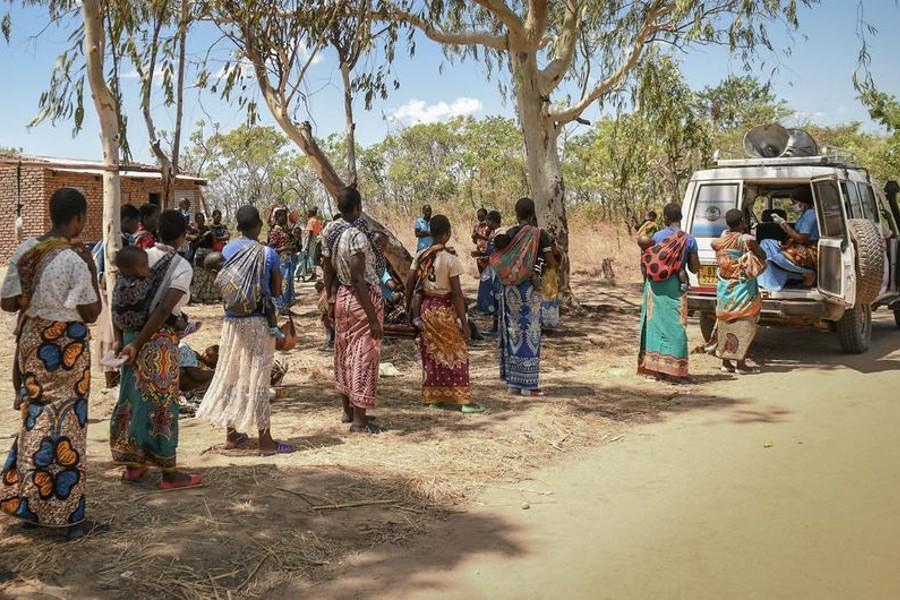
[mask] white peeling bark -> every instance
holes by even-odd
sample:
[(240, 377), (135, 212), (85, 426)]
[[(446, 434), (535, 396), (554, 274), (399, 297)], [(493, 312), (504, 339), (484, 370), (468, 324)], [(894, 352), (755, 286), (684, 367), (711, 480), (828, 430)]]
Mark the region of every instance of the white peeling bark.
[(549, 115), (549, 106), (541, 89), (541, 75), (533, 52), (517, 52), (513, 50), (511, 56), (519, 120), (525, 142), (529, 185), (536, 208), (539, 225), (554, 235), (563, 257), (559, 270), (559, 288), (561, 302), (570, 307), (578, 307), (571, 289), (570, 278), (570, 264), (568, 259), (569, 237), (565, 200), (565, 190), (558, 147), (560, 127)]
[(105, 251), (105, 264), (106, 290), (110, 298), (115, 285), (116, 272), (113, 266), (115, 254), (121, 247), (119, 149), (120, 134), (116, 101), (104, 78), (104, 55), (105, 33), (103, 23), (101, 4), (99, 0), (82, 0), (82, 7), (84, 26), (84, 48), (86, 59), (86, 70), (92, 97), (99, 121), (104, 170), (103, 175), (103, 223), (102, 232)]

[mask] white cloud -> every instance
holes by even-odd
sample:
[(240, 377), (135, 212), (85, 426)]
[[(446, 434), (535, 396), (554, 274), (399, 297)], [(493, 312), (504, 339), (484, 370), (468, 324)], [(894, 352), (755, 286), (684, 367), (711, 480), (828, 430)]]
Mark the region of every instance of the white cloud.
[(483, 106), (480, 100), (468, 97), (461, 97), (449, 103), (442, 101), (435, 104), (428, 104), (421, 100), (413, 99), (389, 113), (389, 118), (410, 125), (425, 123), (433, 123), (460, 116), (469, 116), (482, 110)]
[(818, 119), (825, 117), (828, 113), (825, 111), (797, 111), (790, 115), (790, 119), (791, 118), (798, 121), (808, 121)]

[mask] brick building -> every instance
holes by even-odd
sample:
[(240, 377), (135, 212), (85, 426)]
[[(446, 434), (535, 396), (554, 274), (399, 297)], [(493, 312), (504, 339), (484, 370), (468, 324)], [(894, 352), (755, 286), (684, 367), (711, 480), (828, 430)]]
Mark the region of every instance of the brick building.
[[(22, 223), (22, 240), (46, 232), (50, 225), (48, 202), (50, 195), (60, 187), (73, 187), (82, 192), (87, 200), (88, 206), (87, 224), (82, 237), (85, 242), (97, 241), (102, 235), (102, 164), (95, 162), (46, 159), (21, 155), (0, 156), (0, 261), (6, 262), (19, 241), (16, 234), (16, 217), (20, 215)], [(145, 165), (129, 164), (121, 167), (121, 191), (123, 204), (129, 203), (138, 206), (147, 203), (161, 204), (161, 176), (157, 167)], [(197, 177), (182, 175), (177, 177), (174, 206), (184, 199), (191, 200), (192, 212), (203, 211), (202, 189), (206, 181)]]

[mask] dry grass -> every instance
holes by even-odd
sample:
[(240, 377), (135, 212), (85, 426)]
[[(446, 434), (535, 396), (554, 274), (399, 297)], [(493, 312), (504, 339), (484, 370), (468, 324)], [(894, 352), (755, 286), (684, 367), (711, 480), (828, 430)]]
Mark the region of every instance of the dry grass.
[[(160, 598), (253, 598), (270, 596), (285, 587), (332, 577), (349, 554), (384, 544), (396, 544), (427, 531), (433, 520), (464, 509), (485, 486), (510, 486), (526, 478), (532, 470), (564, 457), (571, 449), (616, 440), (629, 422), (654, 418), (691, 390), (663, 391), (633, 375), (633, 341), (639, 307), (635, 288), (600, 285), (594, 277), (581, 277), (577, 289), (589, 315), (545, 339), (541, 379), (549, 396), (532, 400), (509, 396), (496, 377), (495, 349), (490, 344), (471, 348), (473, 394), (491, 410), (479, 417), (423, 407), (417, 400), (422, 376), (416, 342), (404, 340), (385, 347), (383, 361), (395, 364), (402, 376), (381, 381), (378, 421), (387, 431), (377, 436), (353, 435), (339, 422), (340, 410), (330, 386), (332, 355), (317, 350), (322, 341), (311, 286), (302, 286), (299, 300), (301, 344), (284, 359), (290, 366), (281, 398), (273, 403), (272, 432), (300, 449), (296, 454), (260, 459), (253, 449), (225, 451), (222, 432), (194, 419), (181, 419), (179, 465), (205, 475), (205, 488), (178, 493), (158, 493), (156, 474), (146, 486), (123, 485), (108, 455), (108, 420), (115, 396), (94, 388), (88, 446), (89, 464), (88, 517), (110, 525), (110, 532), (65, 545), (49, 533), (24, 531), (9, 520), (0, 521), (0, 568), (14, 572), (16, 580), (0, 586), (0, 594), (42, 594), (49, 597)], [(189, 340), (198, 349), (217, 342), (222, 317), (219, 307), (192, 307), (191, 314), (204, 320), (204, 328)], [(602, 240), (605, 230), (584, 235), (581, 223), (574, 223), (576, 255), (592, 262), (599, 252), (614, 255), (615, 245)], [(0, 438), (15, 433), (16, 419), (6, 418), (0, 427)], [(0, 363), (11, 364), (11, 343), (0, 349)], [(9, 397), (0, 399), (0, 406), (12, 403)], [(578, 261), (576, 270), (591, 272)], [(475, 281), (466, 280), (470, 293)]]
[[(639, 281), (639, 272), (633, 268), (639, 262), (639, 252), (624, 226), (601, 222), (585, 212), (575, 210), (569, 214), (570, 240), (570, 257), (574, 273), (594, 278), (602, 274), (601, 265), (604, 258), (612, 258), (618, 281), (632, 283)], [(474, 277), (477, 272), (475, 261), (469, 254), (473, 248), (470, 236), (476, 215), (467, 213), (448, 215), (454, 228), (451, 243), (457, 250), (470, 275)], [(416, 247), (413, 231), (413, 224), (418, 215), (403, 215), (393, 212), (387, 213), (374, 210), (374, 215), (387, 227), (411, 250)], [(504, 214), (504, 226), (512, 225), (512, 215)]]

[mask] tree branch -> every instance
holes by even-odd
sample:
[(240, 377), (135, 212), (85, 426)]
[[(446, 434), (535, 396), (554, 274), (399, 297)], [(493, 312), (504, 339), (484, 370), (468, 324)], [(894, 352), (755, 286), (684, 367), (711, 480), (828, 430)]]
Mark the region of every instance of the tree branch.
[[(528, 15), (525, 24), (525, 33), (527, 37), (529, 45), (536, 48), (539, 47), (547, 30), (548, 22), (548, 0), (530, 0), (530, 5)], [(567, 11), (572, 0), (566, 0)]]
[(479, 45), (500, 51), (505, 50), (507, 46), (505, 37), (485, 31), (452, 32), (436, 29), (429, 23), (417, 15), (402, 10), (389, 2), (385, 4), (391, 8), (389, 12), (379, 12), (374, 14), (374, 18), (387, 21), (398, 21), (412, 26), (420, 30), (431, 40), (441, 44), (460, 45), (466, 46)]
[[(506, 4), (505, 0), (472, 0), (476, 4), (495, 15), (506, 27), (510, 34), (514, 36), (519, 36), (527, 34), (520, 17)], [(547, 0), (537, 0), (537, 2), (545, 5), (545, 13), (546, 9)]]
[(571, 66), (574, 59), (576, 47), (579, 35), (581, 8), (580, 4), (574, 0), (566, 0), (566, 10), (561, 31), (558, 38), (553, 60), (541, 71), (541, 87), (546, 95), (558, 86)]
[(627, 57), (613, 73), (601, 81), (586, 95), (576, 104), (566, 109), (549, 113), (549, 118), (563, 125), (575, 120), (594, 102), (621, 84), (638, 61), (646, 45), (661, 26), (657, 23), (657, 19), (667, 15), (674, 10), (674, 5), (660, 5), (658, 1), (647, 13), (636, 35), (631, 49)]

